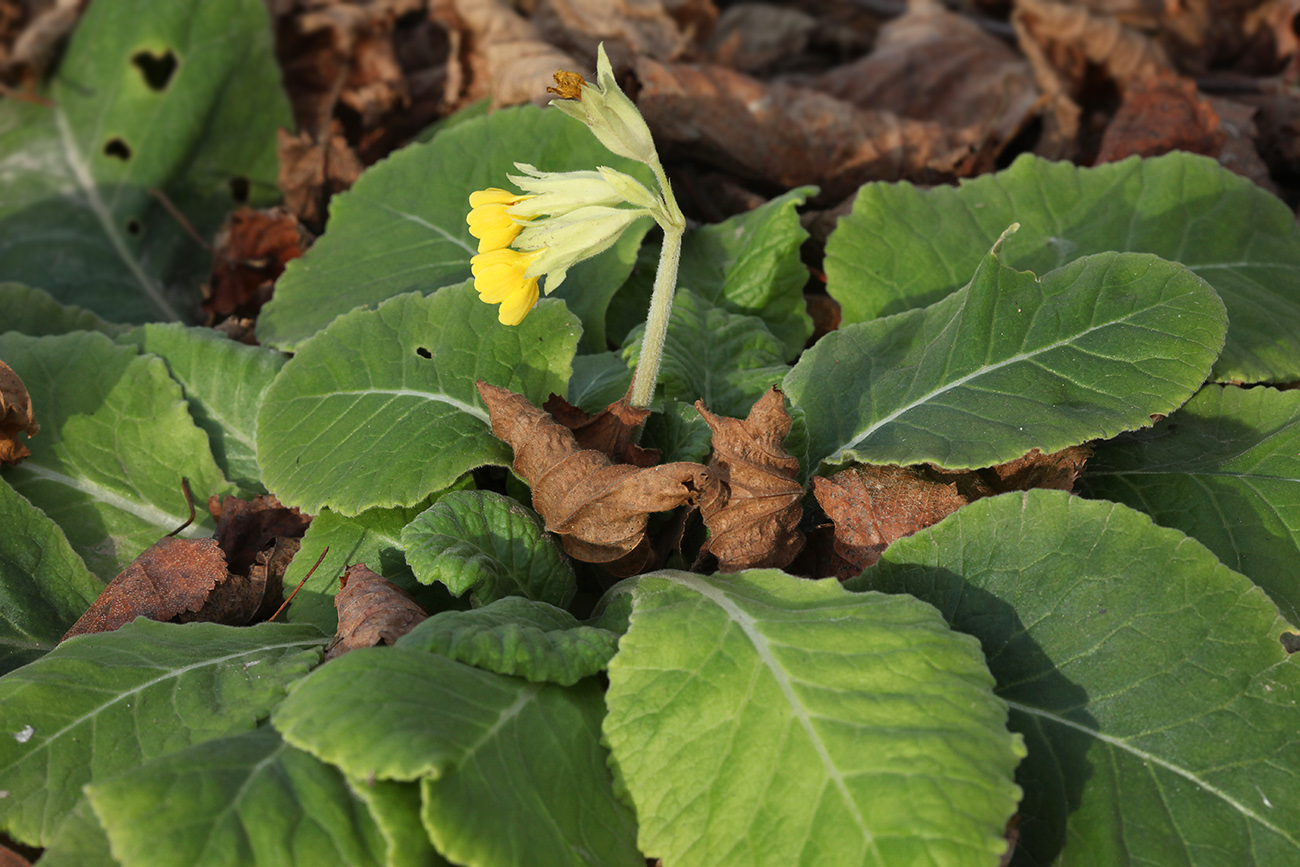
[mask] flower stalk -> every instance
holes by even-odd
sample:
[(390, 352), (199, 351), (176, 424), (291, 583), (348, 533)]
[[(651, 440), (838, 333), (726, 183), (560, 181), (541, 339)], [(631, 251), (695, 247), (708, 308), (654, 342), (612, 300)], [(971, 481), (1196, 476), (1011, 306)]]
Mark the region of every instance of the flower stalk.
[(656, 386), (676, 287), (684, 229), (675, 227), (665, 229), (639, 360), (635, 369), (629, 404), (637, 409), (649, 407)]

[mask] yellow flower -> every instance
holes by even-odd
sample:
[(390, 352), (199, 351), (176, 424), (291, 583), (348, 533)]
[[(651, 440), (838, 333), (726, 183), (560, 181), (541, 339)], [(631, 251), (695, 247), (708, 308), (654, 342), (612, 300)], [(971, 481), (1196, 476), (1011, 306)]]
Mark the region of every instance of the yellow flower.
[(480, 253), (471, 259), (471, 269), (480, 299), (486, 303), (501, 303), (498, 314), (499, 321), (505, 325), (518, 325), (531, 310), (539, 298), (538, 276), (528, 277), (525, 273), (534, 260), (540, 256), (542, 250), (525, 253), (506, 247)]
[[(521, 226), (506, 210), (512, 206), (533, 197), (529, 195), (521, 195), (497, 188), (489, 188), (471, 194), (469, 199), (472, 210), (467, 217), (470, 235), (479, 239), (478, 252), (482, 253), (508, 247), (520, 232)], [(517, 219), (527, 220), (532, 217), (521, 217)]]

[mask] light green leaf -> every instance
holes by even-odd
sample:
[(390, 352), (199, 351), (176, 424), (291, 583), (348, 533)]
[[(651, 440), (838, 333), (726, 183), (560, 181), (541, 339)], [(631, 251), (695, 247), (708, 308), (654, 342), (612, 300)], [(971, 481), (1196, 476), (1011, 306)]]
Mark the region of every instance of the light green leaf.
[(1158, 524), (1179, 529), (1206, 545), (1222, 562), (1261, 585), (1291, 622), (1300, 624), (1300, 391), (1227, 388), (1211, 385), (1203, 389), (1178, 411), (1153, 428), (1101, 445), (1080, 484), (1087, 495), (1122, 502), (1149, 514)]
[(1062, 492), (1037, 490), (979, 500), (932, 527), (894, 543), (857, 584), (920, 597), (937, 605), (954, 627), (979, 638), (1002, 697), (1011, 708), (1011, 727), (1025, 734), (1030, 752), (1017, 777), (1024, 789), (1019, 845), (1028, 864), (1270, 865), (1300, 863), (1300, 741), (1296, 737), (1300, 669), (1278, 640), (1290, 628), (1261, 589), (1217, 561), (1202, 545), (1122, 505), (1084, 500)]
[(692, 404), (669, 399), (663, 401), (662, 411), (653, 413), (646, 421), (640, 445), (647, 448), (658, 448), (661, 452), (661, 463), (680, 461), (704, 463), (712, 448), (712, 432), (707, 423)]
[(43, 287), (62, 302), (80, 305), (121, 321), (189, 318), (197, 311), (197, 282), (210, 266), (210, 258), (152, 190), (158, 190), (201, 236), (210, 235), (235, 205), (269, 203), (277, 199), (276, 130), (293, 125), (288, 102), (282, 90), (267, 12), (261, 0), (119, 0), (92, 5), (81, 19), (42, 103), (13, 99), (0, 101), (0, 277)]
[[(207, 435), (194, 424), (180, 390), (160, 359), (140, 357), (134, 347), (118, 346), (101, 333), (76, 332), (64, 335), (32, 338), (14, 333), (0, 335), (0, 357), (19, 374), (28, 389), (42, 431), (29, 444), (33, 454), (21, 464), (4, 470), (4, 477), (21, 494), (58, 523), (92, 572), (106, 582), (114, 577), (140, 553), (190, 517), (180, 485), (187, 477), (199, 505), (211, 495), (233, 492), (212, 458)], [(190, 537), (212, 535), (213, 522), (200, 507), (197, 522), (181, 534)]]
[(770, 569), (713, 577), (664, 570), (634, 579), (632, 622), (609, 669), (605, 737), (640, 819), (639, 843), (647, 855), (675, 865), (792, 865), (996, 864), (1006, 844), (1001, 835), (1019, 794), (1010, 777), (1024, 749), (1005, 728), (1006, 708), (992, 693), (993, 682), (974, 640), (949, 630), (934, 609), (908, 598), (849, 594), (835, 580), (807, 581)]
[(1202, 384), (1221, 346), (1226, 325), (1222, 303), (1205, 282), (1179, 265), (1141, 254), (1101, 254), (1083, 258), (1040, 277), (1008, 268), (996, 250), (985, 257), (968, 286), (925, 309), (853, 325), (827, 335), (801, 358), (783, 384), (790, 401), (806, 411), (809, 468), (858, 461), (882, 464), (932, 463), (945, 468), (977, 468), (1010, 461), (1037, 447), (1046, 453), (1150, 424), (1150, 415), (1175, 410)]
[(287, 359), (283, 354), (268, 349), (240, 344), (209, 328), (188, 327), (178, 324), (155, 324), (142, 326), (117, 339), (119, 343), (138, 346), (142, 351), (163, 357), (171, 376), (180, 382), (195, 421), (208, 435), (214, 457), (227, 478), (252, 494), (264, 492), (259, 479), (254, 436), (257, 413), (263, 394)]
[(366, 803), (387, 845), (385, 867), (452, 867), (435, 850), (421, 822), (421, 795), (418, 783), (355, 779), (350, 781), (355, 794)]
[(1214, 287), (1225, 303), (1231, 325), (1213, 376), (1221, 380), (1284, 381), (1300, 379), (1300, 292), (1300, 230), (1289, 207), (1248, 180), (1205, 157), (1177, 152), (1150, 159), (1134, 158), (1087, 169), (1022, 154), (1006, 171), (962, 182), (959, 187), (937, 186), (922, 192), (909, 184), (867, 184), (859, 193), (852, 214), (842, 219), (827, 242), (827, 291), (841, 303), (845, 323), (858, 322), (930, 304), (960, 288), (1007, 225), (1018, 220), (1024, 228), (1006, 244), (1006, 263), (1042, 274), (1085, 255), (1109, 251), (1149, 252), (1184, 264)]
[[(583, 125), (557, 111), (523, 105), (459, 123), (437, 135), (430, 143), (407, 146), (365, 172), (350, 189), (332, 200), (327, 231), (304, 256), (291, 262), (277, 283), (275, 294), (258, 318), (258, 337), (264, 344), (291, 350), (339, 316), (361, 305), (375, 305), (395, 295), (415, 291), (427, 294), (440, 287), (461, 283), (470, 277), (470, 258), (477, 252), (477, 242), (468, 232), (469, 194), (488, 187), (510, 188), (507, 173), (518, 173), (513, 163), (524, 162), (546, 171), (592, 170), (603, 164), (650, 182), (648, 170), (641, 164), (610, 154)], [(562, 295), (575, 297), (584, 289), (608, 300), (608, 289), (577, 278), (611, 277), (616, 287), (630, 268), (629, 253), (636, 250), (632, 241), (601, 254), (612, 261), (592, 267), (586, 274), (575, 268), (568, 280), (575, 282)], [(603, 315), (605, 304), (592, 299), (582, 304), (582, 314)]]
[(598, 731), (603, 704), (599, 685), (590, 679), (573, 687), (533, 683), (476, 669), (435, 654), (395, 648), (354, 649), (308, 676), (276, 710), (272, 720), (288, 742), (338, 766), (352, 777), (423, 781), (423, 821), (437, 849), (452, 862), (473, 865), (506, 864), (642, 864), (633, 846), (633, 817), (615, 797)]
[(89, 571), (73, 550), (59, 527), (5, 483), (0, 481), (0, 582), (0, 675), (34, 660), (53, 649), (67, 630), (95, 600), (104, 587)]
[(479, 378), (521, 393), (540, 404), (551, 392), (564, 393), (579, 334), (578, 323), (559, 301), (545, 300), (517, 328), (499, 324), (494, 308), (480, 301), (468, 282), (427, 296), (410, 294), (389, 300), (376, 310), (359, 310), (341, 317), (301, 347), (267, 390), (258, 419), (257, 446), (265, 485), (286, 504), (314, 513), (326, 507), (348, 516), (370, 509), (412, 505), (449, 486), (468, 470), (487, 464), (510, 465), (510, 448), (491, 435), (487, 413), (474, 385)]
[(628, 391), (632, 378), (632, 372), (626, 365), (618, 352), (611, 351), (602, 353), (576, 356), (573, 362), (573, 374), (569, 382), (567, 397), (568, 402), (590, 413), (596, 413), (623, 397)]
[(514, 594), (560, 606), (568, 605), (576, 589), (576, 580), (570, 563), (546, 534), (539, 516), (515, 500), (489, 491), (464, 491), (448, 493), (404, 528), (401, 536), (406, 558), (417, 578), (424, 584), (442, 582), (457, 597), (469, 591), (477, 604), (485, 604)]
[[(288, 622), (312, 624), (326, 634), (335, 634), (337, 627), (337, 613), (334, 602), (339, 579), (350, 565), (363, 563), (372, 571), (407, 591), (430, 613), (461, 607), (468, 603), (455, 600), (442, 585), (426, 586), (417, 580), (405, 560), (401, 539), (401, 530), (427, 507), (421, 506), (369, 510), (354, 517), (343, 516), (326, 509), (314, 518), (302, 540), (301, 548), (286, 571), (284, 582), (286, 588), (296, 588), (325, 550), (329, 549), (319, 566), (282, 615)], [(468, 477), (458, 485), (473, 484)]]
[(396, 647), (433, 652), (476, 667), (501, 674), (519, 676), (535, 682), (550, 682), (568, 686), (604, 670), (617, 649), (619, 635), (607, 630), (583, 625), (570, 613), (545, 603), (511, 596), (471, 610), (443, 612), (424, 621), (398, 640)]
[(37, 863), (41, 867), (120, 867), (120, 863), (112, 857), (108, 837), (95, 816), (88, 799), (83, 795), (56, 830)]
[(43, 846), (80, 797), (82, 784), (101, 780), (152, 758), (196, 743), (252, 729), (284, 694), (285, 687), (314, 665), (326, 640), (315, 628), (274, 624), (237, 628), (208, 623), (165, 624), (139, 619), (113, 632), (75, 636), (39, 660), (0, 678), (0, 731), (11, 736), (0, 737), (0, 786), (9, 796), (0, 800), (0, 828), (21, 842)]
[(202, 743), (161, 756), (107, 780), (87, 785), (87, 794), (108, 835), (115, 857), (130, 867), (204, 867), (233, 864), (272, 867), (346, 865), (380, 867), (386, 847), (366, 806), (352, 791), (340, 771), (286, 744), (268, 727)]
[(108, 322), (91, 311), (79, 307), (62, 305), (46, 292), (15, 282), (0, 282), (0, 331), (15, 331), (32, 336), (42, 336), (66, 333), (79, 330), (99, 331), (110, 336), (115, 336), (127, 330), (128, 326)]
[[(783, 361), (781, 343), (758, 317), (734, 314), (715, 306), (684, 287), (676, 292), (665, 345), (659, 379), (663, 396), (690, 404), (701, 399), (713, 413), (743, 418), (756, 400), (787, 374), (790, 368)], [(633, 368), (640, 358), (642, 326), (632, 332), (623, 353), (627, 366)]]

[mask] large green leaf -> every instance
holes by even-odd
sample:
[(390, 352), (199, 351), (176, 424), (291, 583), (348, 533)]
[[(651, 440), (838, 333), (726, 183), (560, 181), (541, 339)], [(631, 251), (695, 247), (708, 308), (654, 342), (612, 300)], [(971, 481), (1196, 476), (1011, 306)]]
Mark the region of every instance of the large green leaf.
[(473, 865), (643, 864), (633, 844), (634, 824), (628, 809), (616, 799), (598, 727), (604, 708), (600, 687), (592, 678), (572, 687), (530, 682), (477, 669), (438, 655), (407, 649), (377, 648), (352, 651), (308, 676), (276, 710), (272, 720), (288, 742), (338, 766), (352, 777), (422, 781), (424, 824), (439, 851), (454, 863)]
[(436, 852), (421, 821), (422, 800), (419, 783), (371, 780), (351, 780), (354, 793), (365, 801), (386, 843), (385, 867), (450, 867), (449, 863)]
[(266, 392), (258, 419), (257, 448), (265, 485), (285, 503), (315, 513), (325, 506), (347, 516), (369, 509), (412, 505), (449, 486), (467, 471), (485, 464), (509, 465), (511, 449), (491, 435), (488, 416), (474, 384), (479, 379), (522, 393), (539, 404), (551, 393), (564, 393), (579, 335), (578, 321), (558, 301), (544, 300), (517, 328), (499, 324), (494, 308), (482, 303), (469, 283), (441, 289), (432, 296), (409, 294), (391, 299), (375, 310), (358, 310), (343, 316), (302, 346)]
[[(808, 236), (795, 209), (817, 190), (807, 186), (794, 189), (748, 212), (689, 231), (683, 239), (678, 283), (710, 304), (735, 314), (760, 317), (780, 342), (782, 362), (797, 357), (814, 328), (806, 311), (803, 290), (809, 274), (801, 259), (799, 249)], [(629, 285), (617, 296), (609, 316), (611, 330), (618, 339), (645, 318), (658, 260), (658, 246), (645, 248)]]
[(1180, 529), (1206, 545), (1222, 561), (1263, 587), (1291, 622), (1300, 624), (1300, 391), (1227, 388), (1211, 385), (1203, 389), (1176, 413), (1152, 428), (1102, 445), (1090, 462), (1081, 486), (1088, 495), (1122, 502), (1147, 513), (1161, 525)]
[(275, 58), (267, 12), (261, 0), (116, 0), (91, 4), (79, 23), (43, 103), (14, 99), (0, 101), (0, 278), (42, 287), (62, 301), (83, 306), (118, 321), (176, 320), (197, 313), (197, 282), (211, 259), (188, 234), (181, 217), (202, 236), (213, 232), (228, 211), (245, 202), (268, 203), (277, 198), (276, 130), (292, 123)]
[(77, 330), (92, 330), (115, 336), (128, 330), (129, 326), (108, 322), (91, 311), (79, 307), (62, 305), (46, 292), (19, 283), (3, 282), (0, 286), (0, 331), (17, 331), (30, 336), (42, 336), (66, 333)]
[(1262, 590), (1218, 562), (1202, 545), (1122, 505), (1084, 500), (1062, 492), (1038, 490), (979, 500), (932, 527), (894, 543), (856, 585), (918, 596), (938, 606), (954, 627), (979, 638), (1001, 696), (1011, 708), (1011, 727), (1025, 735), (1030, 752), (1017, 777), (1025, 791), (1020, 821), (1022, 861), (1029, 864), (1274, 865), (1300, 863), (1300, 739), (1296, 738), (1300, 669), (1278, 639), (1289, 627)]
[(827, 290), (841, 303), (845, 322), (852, 323), (927, 305), (960, 288), (1008, 224), (1019, 221), (1024, 229), (1005, 244), (1008, 264), (1042, 273), (1089, 254), (1111, 251), (1149, 252), (1186, 265), (1216, 288), (1226, 305), (1231, 323), (1223, 353), (1213, 371), (1219, 380), (1286, 381), (1300, 379), (1300, 232), (1290, 208), (1246, 179), (1204, 157), (1178, 152), (1152, 159), (1132, 158), (1090, 169), (1022, 155), (1005, 171), (963, 182), (959, 187), (937, 186), (922, 192), (910, 184), (869, 184), (861, 189), (851, 215), (843, 218), (827, 242)]
[(674, 865), (859, 865), (930, 864), (995, 865), (1006, 844), (1001, 834), (1019, 796), (1010, 776), (1024, 749), (1005, 728), (1007, 708), (992, 694), (993, 681), (973, 640), (949, 630), (933, 608), (903, 597), (848, 594), (835, 580), (805, 581), (771, 569), (713, 577), (666, 571), (636, 578), (630, 626), (609, 669), (605, 736), (640, 820), (639, 844), (648, 855)]
[(442, 583), (457, 597), (468, 592), (476, 604), (486, 604), (515, 594), (559, 606), (567, 605), (577, 590), (573, 567), (546, 532), (539, 516), (515, 500), (489, 491), (464, 491), (448, 493), (404, 528), (401, 537), (407, 561), (422, 584)]
[(178, 324), (154, 324), (142, 326), (119, 338), (119, 343), (137, 345), (141, 350), (163, 357), (172, 376), (181, 383), (196, 423), (207, 432), (215, 459), (227, 478), (245, 490), (256, 493), (261, 491), (254, 438), (256, 419), (262, 396), (286, 360), (285, 355), (272, 350), (239, 344), (208, 328), (188, 327)]
[(133, 767), (145, 760), (200, 742), (252, 729), (283, 695), (287, 684), (301, 677), (316, 661), (325, 640), (315, 628), (274, 624), (237, 628), (208, 623), (165, 624), (139, 619), (114, 632), (73, 637), (41, 659), (0, 678), (0, 730), (14, 736), (0, 737), (0, 788), (8, 793), (0, 802), (0, 827), (19, 841), (42, 846), (81, 796), (81, 786)]
[(107, 780), (86, 786), (90, 802), (107, 832), (115, 857), (129, 867), (214, 867), (232, 864), (271, 867), (346, 865), (350, 867), (382, 867), (386, 846), (369, 811), (338, 770), (284, 743), (273, 729), (268, 727), (205, 742), (161, 756)]
[(93, 576), (73, 550), (60, 527), (0, 480), (0, 584), (0, 675), (29, 662), (52, 650), (67, 630), (96, 599), (104, 585)]
[(95, 816), (88, 799), (83, 795), (69, 812), (46, 845), (38, 863), (42, 867), (120, 867), (120, 863), (112, 857), (108, 837)]
[(531, 681), (547, 681), (567, 686), (605, 670), (617, 649), (619, 635), (606, 629), (583, 625), (570, 613), (545, 603), (509, 596), (473, 610), (443, 612), (427, 619), (399, 639), (395, 646), (432, 652), (493, 672), (523, 677)]
[(1041, 277), (1008, 268), (995, 248), (980, 263), (968, 286), (924, 309), (853, 325), (827, 335), (801, 358), (783, 384), (792, 403), (806, 411), (809, 466), (859, 461), (883, 464), (933, 463), (948, 468), (975, 468), (1010, 461), (1036, 448), (1049, 452), (1150, 424), (1150, 415), (1173, 411), (1200, 387), (1220, 349), (1227, 324), (1222, 303), (1206, 283), (1179, 265), (1143, 254), (1101, 254), (1080, 259)]
[[(349, 191), (333, 198), (327, 231), (302, 258), (290, 262), (258, 320), (258, 339), (268, 345), (290, 350), (340, 316), (360, 305), (373, 306), (393, 296), (412, 291), (426, 293), (470, 278), (470, 261), (479, 243), (468, 233), (469, 193), (491, 187), (510, 188), (506, 173), (517, 173), (514, 162), (529, 163), (544, 171), (591, 170), (602, 164), (650, 181), (648, 170), (639, 163), (614, 155), (601, 146), (585, 126), (559, 112), (524, 105), (466, 121), (437, 135), (430, 143), (407, 146), (365, 172)], [(608, 298), (631, 270), (636, 244), (631, 240), (603, 253), (604, 263), (574, 269), (560, 295), (575, 296), (586, 289), (596, 294), (576, 305), (584, 317), (603, 317)], [(603, 333), (603, 325), (591, 320), (590, 330)], [(642, 236), (645, 226), (631, 232)]]
[[(689, 404), (701, 399), (709, 409), (717, 414), (743, 418), (756, 400), (785, 376), (790, 368), (784, 363), (781, 343), (759, 317), (731, 313), (712, 304), (684, 287), (676, 292), (663, 353), (659, 381), (664, 396)], [(626, 365), (633, 368), (639, 361), (643, 331), (643, 327), (633, 330), (624, 352)]]
[(285, 611), (284, 619), (289, 622), (313, 624), (327, 634), (333, 634), (338, 627), (334, 598), (339, 588), (339, 579), (350, 565), (361, 564), (410, 593), (428, 613), (432, 613), (468, 605), (453, 598), (441, 584), (431, 586), (420, 584), (406, 562), (401, 539), (402, 529), (424, 510), (425, 504), (419, 506), (369, 510), (350, 518), (325, 509), (314, 518), (302, 540), (301, 548), (286, 571), (284, 582), (286, 588), (297, 587), (324, 553), (324, 558)]
[[(180, 485), (186, 477), (200, 505), (211, 495), (233, 492), (214, 461), (206, 434), (194, 424), (181, 391), (159, 358), (140, 357), (134, 347), (119, 346), (100, 333), (76, 332), (64, 335), (32, 338), (14, 333), (0, 335), (0, 356), (18, 373), (29, 390), (41, 432), (29, 441), (32, 455), (18, 466), (5, 469), (4, 475), (14, 488), (58, 523), (89, 569), (107, 582), (144, 550), (190, 517)], [(187, 536), (211, 535), (213, 523), (202, 508), (197, 523), (184, 532)]]

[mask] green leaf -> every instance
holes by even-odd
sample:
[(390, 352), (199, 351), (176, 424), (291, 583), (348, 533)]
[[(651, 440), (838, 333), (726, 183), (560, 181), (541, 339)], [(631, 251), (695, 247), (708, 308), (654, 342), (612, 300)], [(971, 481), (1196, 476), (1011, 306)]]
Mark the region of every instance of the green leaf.
[[(325, 550), (329, 549), (314, 573), (286, 609), (284, 617), (288, 622), (312, 624), (326, 634), (335, 634), (337, 627), (337, 613), (334, 603), (339, 579), (350, 565), (364, 563), (371, 570), (410, 593), (427, 612), (437, 612), (464, 605), (453, 598), (442, 585), (427, 586), (420, 583), (407, 565), (401, 541), (401, 530), (427, 507), (421, 506), (369, 510), (354, 517), (343, 516), (326, 509), (314, 518), (302, 540), (301, 548), (286, 571), (284, 582), (286, 588), (296, 588)], [(471, 484), (467, 477), (461, 484)]]
[(550, 682), (568, 686), (606, 669), (617, 648), (619, 635), (607, 630), (583, 625), (570, 613), (545, 603), (513, 596), (500, 599), (480, 608), (440, 613), (424, 621), (397, 641), (396, 647), (433, 652), (476, 667), (501, 674), (519, 676), (534, 682)]
[(578, 323), (558, 301), (544, 300), (517, 328), (499, 324), (494, 308), (480, 301), (468, 282), (427, 296), (410, 294), (389, 300), (376, 310), (359, 310), (341, 317), (297, 350), (266, 392), (258, 419), (257, 444), (264, 484), (286, 504), (314, 513), (326, 507), (348, 516), (370, 509), (412, 505), (447, 487), (467, 471), (486, 464), (510, 465), (510, 448), (491, 435), (487, 413), (474, 385), (479, 378), (521, 393), (539, 403), (551, 393), (564, 393), (579, 334)]
[(1084, 500), (1062, 492), (1037, 490), (979, 500), (932, 527), (894, 543), (856, 585), (922, 597), (938, 606), (953, 627), (977, 636), (1011, 714), (1011, 728), (1024, 733), (1030, 750), (1017, 778), (1024, 788), (1019, 845), (1028, 863), (1091, 864), (1268, 865), (1300, 863), (1300, 741), (1295, 737), (1300, 671), (1278, 639), (1289, 627), (1260, 588), (1218, 562), (1204, 547), (1175, 530), (1154, 526), (1148, 517), (1121, 505)]
[(208, 435), (214, 457), (226, 477), (246, 491), (262, 493), (254, 437), (258, 407), (267, 388), (287, 359), (280, 352), (238, 343), (209, 328), (188, 327), (178, 324), (142, 326), (119, 338), (118, 343), (138, 346), (142, 350), (162, 357), (172, 377), (180, 382), (195, 421)]
[(477, 604), (485, 604), (514, 594), (564, 607), (571, 600), (577, 586), (572, 566), (546, 534), (539, 516), (515, 500), (489, 491), (464, 491), (448, 493), (404, 528), (401, 537), (406, 558), (417, 578), (424, 584), (442, 582), (457, 597), (469, 591)]
[(615, 797), (598, 731), (603, 705), (600, 686), (591, 679), (572, 687), (533, 683), (483, 671), (435, 654), (392, 648), (354, 650), (313, 672), (277, 708), (272, 719), (286, 741), (340, 767), (352, 777), (422, 781), (424, 824), (439, 851), (455, 864), (642, 864), (633, 844), (633, 820), (626, 808)]
[(58, 299), (125, 322), (192, 317), (198, 302), (197, 282), (210, 266), (210, 256), (195, 243), (175, 215), (181, 213), (200, 237), (214, 232), (227, 212), (243, 203), (262, 204), (278, 200), (276, 130), (293, 125), (289, 105), (281, 87), (267, 12), (261, 0), (183, 0), (162, 4), (145, 0), (96, 3), (82, 17), (42, 104), (9, 98), (0, 103), (0, 202), (0, 278), (43, 287)]
[(826, 244), (827, 291), (841, 303), (845, 323), (858, 322), (930, 304), (960, 288), (1007, 225), (1018, 220), (1024, 228), (1006, 244), (1005, 259), (1009, 265), (1044, 273), (1088, 254), (1110, 251), (1148, 252), (1185, 265), (1209, 282), (1224, 300), (1231, 325), (1213, 376), (1220, 380), (1285, 381), (1300, 379), (1300, 296), (1294, 291), (1300, 271), (1300, 229), (1290, 208), (1273, 196), (1209, 158), (1178, 152), (1151, 159), (1133, 158), (1088, 169), (1022, 155), (1006, 171), (963, 182), (959, 187), (937, 186), (922, 192), (909, 184), (869, 184), (861, 189), (851, 215), (842, 218)]
[(53, 649), (67, 630), (95, 600), (104, 587), (89, 571), (71, 547), (61, 529), (4, 482), (0, 482), (0, 563), (0, 675), (36, 659)]
[(715, 578), (665, 570), (635, 579), (631, 624), (609, 669), (605, 736), (640, 819), (639, 843), (648, 856), (676, 865), (733, 865), (996, 864), (1006, 844), (1001, 834), (1018, 798), (1010, 776), (1024, 749), (1005, 729), (1006, 707), (992, 695), (993, 683), (975, 642), (949, 630), (933, 608), (903, 597), (847, 594), (834, 579), (807, 582), (774, 570), (751, 570)]
[(366, 803), (387, 845), (386, 867), (452, 867), (434, 849), (421, 821), (421, 795), (418, 783), (374, 780), (350, 780), (353, 792)]
[(314, 628), (273, 624), (236, 628), (207, 623), (165, 624), (139, 619), (114, 632), (75, 636), (39, 660), (0, 678), (0, 731), (14, 736), (0, 737), (0, 788), (9, 793), (0, 803), (0, 827), (18, 841), (43, 846), (80, 797), (82, 784), (101, 780), (152, 758), (196, 743), (251, 729), (283, 695), (286, 685), (301, 677), (317, 660), (325, 640)]
[(1158, 524), (1179, 529), (1206, 545), (1222, 562), (1261, 585), (1291, 622), (1300, 624), (1300, 391), (1211, 387), (1204, 388), (1177, 412), (1152, 428), (1099, 446), (1081, 483), (1086, 495), (1122, 502), (1149, 514)]
[(626, 365), (618, 352), (611, 351), (603, 353), (576, 356), (573, 362), (573, 374), (569, 382), (567, 396), (568, 402), (590, 413), (596, 413), (623, 397), (628, 392), (633, 372)]
[(105, 781), (86, 786), (88, 796), (109, 837), (115, 857), (131, 867), (174, 867), (178, 865), (266, 865), (272, 867), (331, 865), (381, 866), (385, 846), (369, 811), (338, 770), (301, 751), (288, 747), (270, 727), (206, 742), (161, 756)]
[[(233, 492), (212, 458), (207, 435), (194, 424), (180, 390), (159, 359), (138, 356), (134, 347), (118, 346), (101, 333), (79, 332), (64, 335), (33, 338), (13, 333), (0, 335), (0, 356), (20, 375), (30, 394), (41, 431), (29, 444), (33, 454), (18, 466), (5, 469), (4, 476), (16, 490), (58, 523), (92, 572), (105, 581), (112, 579), (143, 550), (190, 518), (181, 488), (181, 478), (188, 478), (196, 499), (201, 503), (210, 495)], [(202, 508), (197, 522), (181, 534), (190, 537), (210, 535), (214, 524)]]
[(119, 867), (119, 862), (112, 856), (108, 837), (96, 818), (87, 798), (83, 795), (69, 812), (51, 838), (37, 863), (42, 867)]
[(712, 448), (712, 432), (707, 423), (692, 404), (669, 399), (663, 401), (662, 411), (653, 413), (645, 422), (641, 445), (648, 448), (657, 448), (662, 452), (661, 463), (680, 461), (704, 463)]
[[(659, 379), (663, 395), (692, 405), (697, 398), (716, 414), (743, 418), (756, 400), (788, 373), (790, 368), (783, 361), (781, 344), (759, 317), (734, 314), (713, 305), (684, 287), (676, 292), (664, 348)], [(639, 361), (644, 325), (632, 332), (623, 353), (627, 366), (634, 367)]]
[[(583, 125), (557, 111), (523, 106), (468, 120), (440, 133), (430, 143), (407, 146), (365, 172), (350, 190), (332, 199), (327, 231), (302, 258), (291, 261), (257, 322), (261, 342), (291, 351), (338, 316), (360, 305), (375, 305), (395, 295), (415, 291), (426, 293), (467, 280), (478, 242), (467, 232), (468, 196), (477, 189), (510, 187), (506, 173), (517, 173), (514, 162), (529, 163), (544, 171), (591, 170), (603, 164), (650, 182), (648, 170), (641, 164), (610, 154)], [(575, 283), (561, 295), (575, 298), (585, 290), (607, 299), (612, 289), (587, 283), (585, 278), (612, 278), (616, 287), (631, 267), (629, 256), (637, 244), (630, 241), (601, 255), (612, 261), (593, 265), (584, 273), (575, 268), (568, 279)], [(581, 313), (603, 316), (605, 304), (594, 297), (581, 304)], [(593, 333), (604, 329), (584, 320)]]
[(809, 467), (857, 461), (884, 464), (932, 463), (945, 468), (977, 468), (1009, 461), (1037, 447), (1045, 453), (1150, 424), (1150, 415), (1175, 410), (1202, 384), (1221, 346), (1226, 325), (1222, 303), (1206, 283), (1178, 264), (1141, 254), (1103, 254), (1083, 258), (1040, 277), (1008, 268), (996, 250), (985, 257), (968, 286), (925, 309), (853, 325), (827, 335), (801, 358), (783, 384), (792, 403), (806, 410)]
[(128, 326), (108, 322), (91, 311), (79, 307), (62, 305), (46, 292), (15, 282), (0, 282), (0, 328), (4, 331), (15, 331), (32, 336), (41, 336), (61, 334), (79, 330), (98, 331), (114, 337), (127, 330)]

